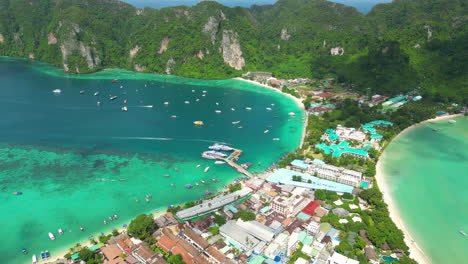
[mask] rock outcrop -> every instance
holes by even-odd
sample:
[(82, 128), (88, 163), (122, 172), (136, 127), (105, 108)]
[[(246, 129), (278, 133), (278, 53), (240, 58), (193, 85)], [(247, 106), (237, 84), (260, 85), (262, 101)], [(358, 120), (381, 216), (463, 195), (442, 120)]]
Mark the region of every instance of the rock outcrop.
[(160, 54), (164, 53), (168, 48), (169, 42), (170, 42), (170, 38), (166, 36), (161, 42), (161, 44), (160, 48), (158, 52)]
[(427, 39), (429, 42), (432, 38), (433, 33), (432, 28), (430, 25), (424, 25), (423, 28), (426, 29), (427, 29)]
[(134, 48), (129, 51), (129, 55), (130, 59), (134, 58), (140, 49), (140, 48), (137, 44)]
[(29, 53), (28, 56), (29, 59), (34, 60), (35, 58), (35, 57), (34, 53)]
[(135, 64), (134, 66), (134, 70), (138, 72), (143, 72), (146, 68), (146, 66), (138, 65), (140, 64)]
[(219, 23), (215, 17), (211, 16), (210, 16), (207, 22), (204, 26), (202, 32), (206, 34), (210, 37), (211, 42), (214, 44), (216, 38), (217, 32), (218, 34)]
[(171, 58), (167, 61), (166, 66), (166, 71), (165, 69), (166, 74), (171, 74), (173, 69), (175, 65), (175, 62), (173, 58)]
[(281, 31), (281, 35), (280, 37), (281, 39), (286, 41), (290, 39), (291, 35), (289, 34), (287, 29), (285, 28), (284, 27)]
[(48, 35), (48, 45), (57, 44), (57, 39), (51, 31)]
[(330, 53), (333, 56), (340, 56), (344, 55), (344, 48), (343, 48), (339, 46), (337, 47), (331, 48)]
[(3, 34), (0, 33), (0, 43), (3, 43), (5, 40)]
[(243, 58), (238, 33), (231, 30), (223, 30), (221, 45), (222, 52), (224, 61), (230, 66), (237, 70), (241, 70), (245, 65), (245, 59)]

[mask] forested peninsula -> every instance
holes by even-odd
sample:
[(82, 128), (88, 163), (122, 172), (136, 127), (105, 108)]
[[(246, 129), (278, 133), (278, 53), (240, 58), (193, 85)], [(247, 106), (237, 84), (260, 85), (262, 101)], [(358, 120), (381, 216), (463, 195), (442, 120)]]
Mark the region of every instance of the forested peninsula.
[(85, 73), (110, 68), (120, 68), (139, 71), (207, 79), (218, 79), (239, 76), (246, 71), (269, 71), (282, 78), (303, 77), (337, 77), (340, 82), (352, 84), (355, 90), (364, 91), (369, 88), (375, 93), (396, 94), (419, 88), (426, 96), (442, 102), (450, 101), (467, 104), (468, 60), (468, 12), (466, 0), (396, 0), (391, 3), (377, 5), (366, 16), (354, 8), (322, 0), (280, 0), (274, 5), (229, 8), (213, 1), (204, 1), (193, 7), (182, 6), (158, 9), (146, 8), (140, 9), (116, 0), (2, 0), (0, 4), (0, 55), (30, 58), (49, 62), (71, 73)]

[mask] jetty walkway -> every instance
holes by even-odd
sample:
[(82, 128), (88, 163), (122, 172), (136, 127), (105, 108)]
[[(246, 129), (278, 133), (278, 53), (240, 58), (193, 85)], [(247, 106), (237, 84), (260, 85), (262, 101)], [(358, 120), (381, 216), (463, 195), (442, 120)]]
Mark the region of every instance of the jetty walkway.
[(234, 149), (232, 153), (226, 158), (218, 157), (217, 159), (221, 160), (225, 162), (231, 166), (231, 167), (235, 168), (238, 172), (243, 174), (251, 178), (254, 176), (244, 168), (236, 163), (236, 162), (243, 153), (243, 151), (238, 149)]

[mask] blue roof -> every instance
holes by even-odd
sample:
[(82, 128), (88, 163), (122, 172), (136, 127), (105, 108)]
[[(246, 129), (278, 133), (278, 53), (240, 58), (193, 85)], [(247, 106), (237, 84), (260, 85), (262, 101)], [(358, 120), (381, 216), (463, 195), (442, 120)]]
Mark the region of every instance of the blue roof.
[(313, 161), (314, 163), (321, 164), (325, 164), (325, 162), (319, 159), (315, 158)]
[(263, 214), (270, 210), (270, 208), (271, 207), (267, 206), (263, 208), (259, 211), (261, 214)]
[(329, 229), (331, 230), (325, 235), (331, 236), (329, 237), (334, 237), (338, 231), (337, 229), (333, 228)]
[[(267, 181), (269, 182), (285, 184), (307, 188), (314, 189), (319, 189), (332, 191), (336, 192), (351, 193), (354, 187), (343, 184), (323, 179), (313, 176), (295, 171), (290, 170), (282, 168), (275, 171), (267, 177)], [(301, 176), (305, 182), (298, 182), (292, 180), (292, 176)], [(308, 180), (311, 180), (311, 183), (307, 183)]]
[(372, 134), (370, 138), (373, 139), (380, 139), (384, 137), (380, 134), (373, 134), (373, 136)]
[(293, 166), (298, 167), (302, 169), (307, 170), (309, 166), (310, 165), (306, 164), (303, 160), (300, 160), (296, 159), (291, 162), (292, 167)]
[(231, 204), (230, 204), (225, 207), (233, 213), (237, 213), (238, 211), (238, 209), (236, 208)]

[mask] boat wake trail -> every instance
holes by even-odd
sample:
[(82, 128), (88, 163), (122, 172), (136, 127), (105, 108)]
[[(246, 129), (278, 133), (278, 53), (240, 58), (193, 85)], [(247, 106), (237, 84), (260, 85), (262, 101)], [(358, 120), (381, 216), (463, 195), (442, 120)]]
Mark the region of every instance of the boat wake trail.
[(200, 142), (217, 143), (226, 145), (230, 145), (232, 144), (220, 141), (213, 140), (197, 139), (180, 139), (180, 141), (185, 141)]
[(167, 141), (174, 140), (174, 138), (164, 138), (148, 137), (112, 137), (110, 138), (116, 139), (133, 140), (150, 140)]

